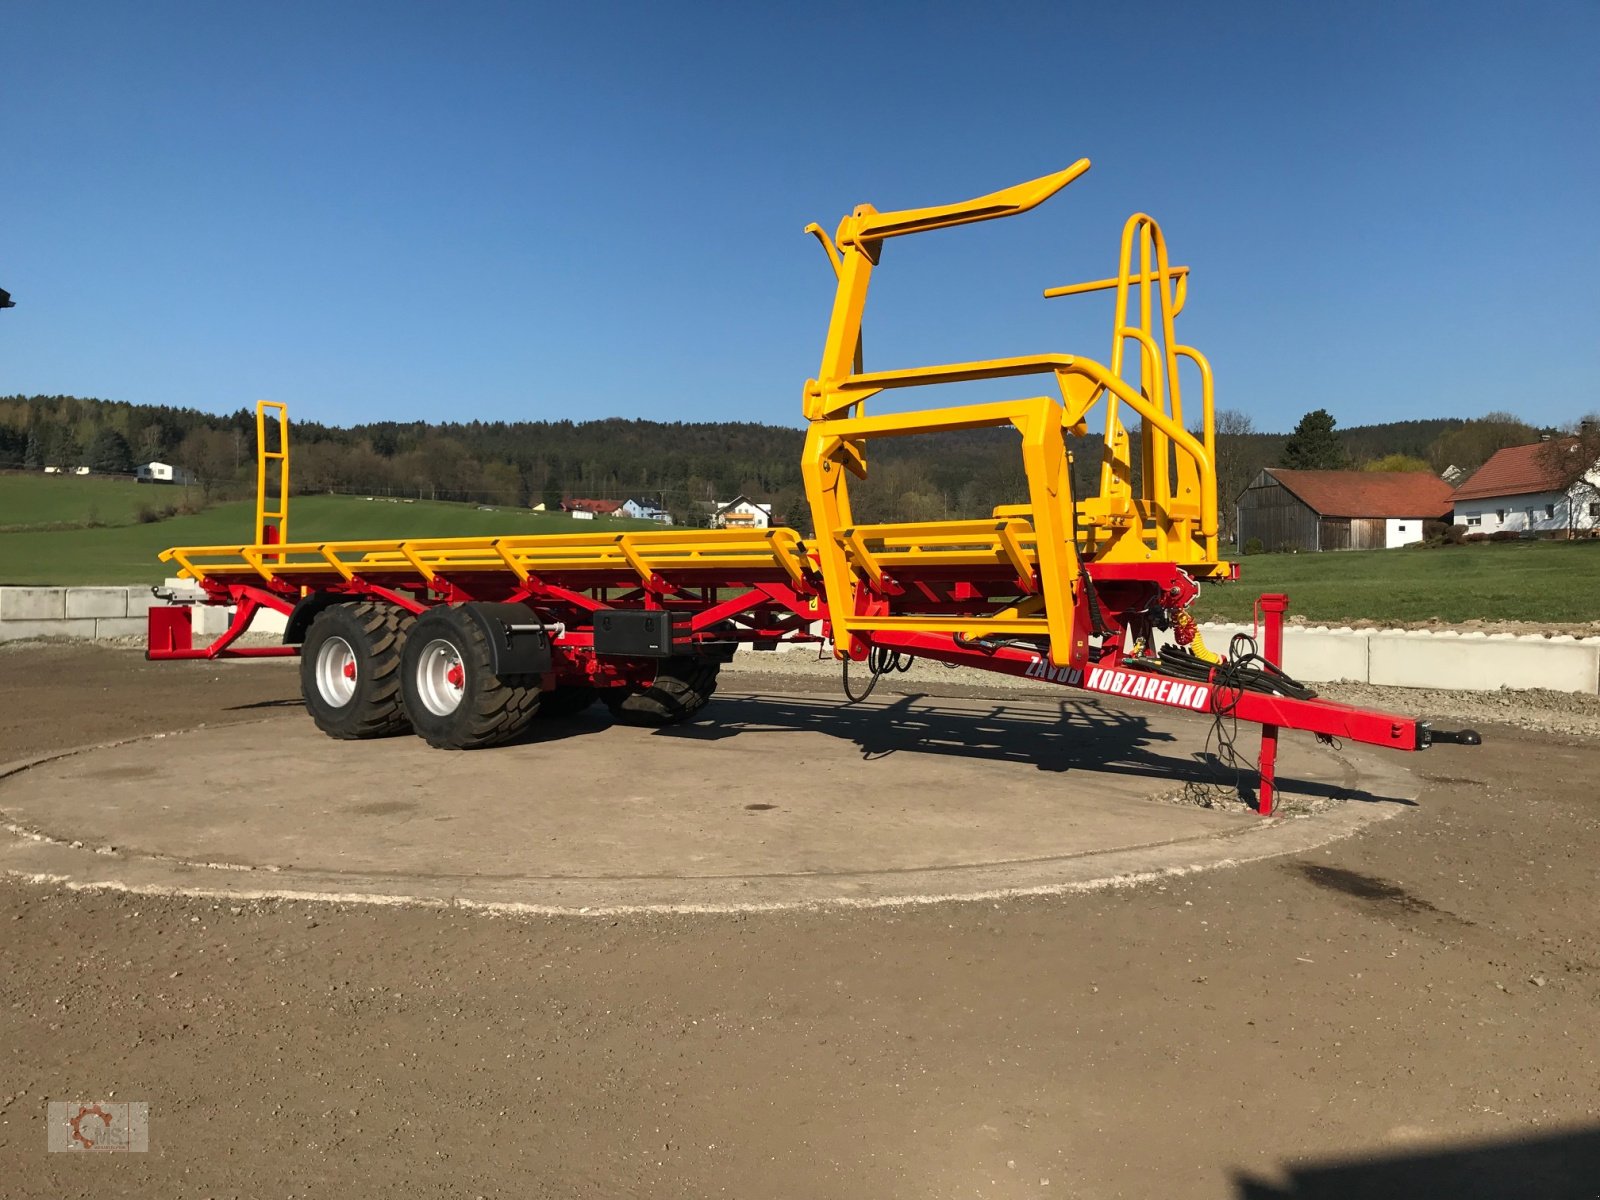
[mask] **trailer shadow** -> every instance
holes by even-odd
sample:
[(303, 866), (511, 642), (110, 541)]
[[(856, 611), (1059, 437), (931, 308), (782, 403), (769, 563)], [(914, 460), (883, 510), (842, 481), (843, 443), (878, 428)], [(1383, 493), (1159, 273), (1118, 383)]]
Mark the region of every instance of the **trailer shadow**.
[(1349, 1196), (1373, 1200), (1407, 1200), (1422, 1196), (1446, 1196), (1461, 1200), (1489, 1200), (1517, 1196), (1540, 1197), (1544, 1200), (1589, 1200), (1597, 1194), (1596, 1180), (1600, 1178), (1600, 1126), (1407, 1150), (1393, 1150), (1342, 1159), (1286, 1164), (1282, 1184), (1243, 1172), (1234, 1175), (1237, 1200), (1343, 1200)]
[[(928, 754), (1028, 764), (1043, 772), (1064, 773), (1080, 770), (1183, 784), (1220, 784), (1238, 791), (1243, 799), (1253, 803), (1257, 778), (1253, 769), (1238, 773), (1191, 740), (1153, 725), (1150, 719), (1087, 700), (967, 701), (954, 708), (927, 694), (898, 695), (890, 703), (858, 707), (811, 697), (776, 694), (740, 694), (716, 698), (696, 719), (656, 730), (654, 736), (714, 741), (741, 736), (759, 737), (805, 732), (854, 741), (866, 762), (898, 753)], [(1375, 795), (1331, 781), (1300, 778), (1280, 771), (1277, 784), (1284, 789), (1308, 797), (1413, 804), (1408, 798)]]

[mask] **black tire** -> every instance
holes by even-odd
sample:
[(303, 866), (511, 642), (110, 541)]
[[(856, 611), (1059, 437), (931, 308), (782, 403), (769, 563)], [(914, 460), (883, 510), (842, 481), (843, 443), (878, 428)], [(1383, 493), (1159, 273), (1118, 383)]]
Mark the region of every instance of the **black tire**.
[(322, 610), (313, 620), (302, 645), (300, 671), (303, 701), (317, 727), (333, 738), (352, 740), (389, 736), (408, 731), (410, 727), (401, 699), (401, 658), (412, 616), (399, 606), (371, 601), (334, 604)]
[(541, 701), (538, 675), (496, 675), (491, 668), (490, 646), (480, 628), (457, 607), (439, 606), (418, 616), (408, 636), (400, 672), (403, 702), (414, 731), (435, 748), (458, 750), (480, 749), (504, 743), (522, 733), (533, 719)]
[(539, 701), (537, 714), (540, 718), (556, 720), (569, 719), (589, 709), (599, 698), (599, 690), (593, 687), (578, 685), (560, 685), (550, 691), (543, 693)]
[(646, 726), (663, 726), (689, 719), (702, 709), (715, 691), (720, 664), (717, 660), (687, 656), (663, 659), (654, 682), (642, 689), (610, 689), (602, 695), (615, 720), (624, 724)]

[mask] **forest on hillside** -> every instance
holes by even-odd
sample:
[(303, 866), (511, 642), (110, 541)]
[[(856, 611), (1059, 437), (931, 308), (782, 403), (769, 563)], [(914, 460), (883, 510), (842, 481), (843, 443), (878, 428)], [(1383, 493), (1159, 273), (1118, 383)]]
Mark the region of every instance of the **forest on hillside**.
[[(709, 505), (740, 493), (772, 503), (778, 519), (807, 524), (799, 471), (803, 430), (744, 422), (665, 422), (607, 419), (594, 421), (373, 423), (343, 428), (297, 421), (292, 428), (293, 486), (297, 492), (350, 492), (529, 506), (575, 497), (655, 500), (685, 523), (703, 523)], [(0, 469), (87, 468), (104, 473), (130, 473), (135, 464), (155, 460), (185, 466), (211, 499), (245, 494), (254, 486), (255, 416), (248, 409), (221, 416), (191, 409), (61, 396), (0, 397)], [(906, 520), (986, 516), (994, 505), (1022, 500), (1023, 478), (1015, 434), (1005, 429), (873, 441), (869, 449), (870, 479), (855, 490), (858, 520)], [(1507, 413), (1474, 420), (1451, 418), (1388, 423), (1338, 430), (1330, 466), (1472, 470), (1500, 447), (1536, 440), (1539, 431)], [(1224, 409), (1217, 417), (1219, 491), (1226, 518), (1234, 498), (1263, 467), (1283, 465), (1290, 434), (1258, 431), (1245, 415)], [(1099, 437), (1075, 443), (1075, 485), (1080, 495), (1098, 491)]]

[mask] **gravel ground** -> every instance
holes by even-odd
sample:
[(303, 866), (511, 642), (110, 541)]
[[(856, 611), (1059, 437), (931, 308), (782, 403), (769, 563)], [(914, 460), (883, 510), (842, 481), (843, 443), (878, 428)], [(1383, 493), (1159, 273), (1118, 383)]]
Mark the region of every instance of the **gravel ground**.
[[(1600, 743), (1538, 732), (1537, 714), (1595, 710), (1590, 700), (1467, 696), (1476, 712), (1531, 728), (1406, 760), (1423, 787), (1416, 806), (1358, 836), (1302, 854), (1101, 893), (885, 910), (644, 919), (486, 918), (469, 912), (91, 893), (0, 878), (0, 1196), (57, 1200), (103, 1197), (577, 1197), (932, 1200), (936, 1198), (1448, 1196), (1456, 1200), (1593, 1196), (1600, 1165), (1600, 955), (1594, 891)], [(157, 663), (103, 646), (37, 643), (0, 652), (0, 760), (175, 729), (253, 721), (299, 703), (294, 663)], [(148, 1101), (153, 1131), (148, 1155), (46, 1154), (46, 1102), (77, 1097)], [(730, 670), (730, 688), (836, 689), (838, 668), (797, 655), (750, 655)], [(980, 682), (1001, 699), (1047, 686), (921, 665), (882, 686), (960, 695)], [(774, 761), (740, 797), (782, 804), (817, 784)], [(1442, 713), (1459, 695), (1362, 689), (1338, 695)], [(471, 755), (442, 755), (436, 782), (472, 805)], [(355, 775), (338, 783), (353, 800), (382, 801)], [(872, 785), (869, 761), (835, 792)]]

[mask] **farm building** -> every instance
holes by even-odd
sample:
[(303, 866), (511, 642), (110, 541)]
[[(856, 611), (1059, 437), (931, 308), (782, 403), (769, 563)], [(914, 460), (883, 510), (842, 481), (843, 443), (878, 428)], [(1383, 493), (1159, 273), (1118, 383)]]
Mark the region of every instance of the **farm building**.
[(598, 516), (609, 517), (617, 516), (622, 506), (620, 501), (582, 498), (570, 498), (562, 501), (561, 508), (576, 519), (593, 519)]
[[(1563, 488), (1563, 481), (1572, 477), (1553, 460), (1548, 441), (1506, 448), (1497, 452), (1453, 493), (1454, 523), (1466, 526), (1470, 533), (1492, 533), (1500, 531), (1585, 530), (1600, 527), (1600, 462), (1593, 463), (1584, 480)], [(1564, 439), (1556, 444), (1556, 453), (1581, 453), (1578, 439)]]
[(1424, 521), (1449, 521), (1452, 489), (1449, 484), (1429, 473), (1265, 469), (1236, 500), (1239, 546), (1256, 539), (1267, 550), (1293, 549), (1308, 551), (1392, 548), (1422, 541)]
[(141, 483), (189, 484), (192, 480), (191, 473), (184, 468), (157, 461), (153, 461), (137, 465), (135, 478)]

